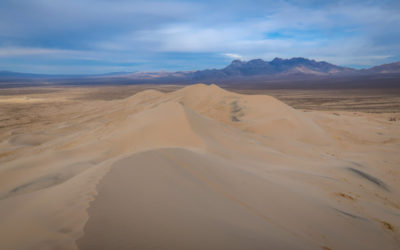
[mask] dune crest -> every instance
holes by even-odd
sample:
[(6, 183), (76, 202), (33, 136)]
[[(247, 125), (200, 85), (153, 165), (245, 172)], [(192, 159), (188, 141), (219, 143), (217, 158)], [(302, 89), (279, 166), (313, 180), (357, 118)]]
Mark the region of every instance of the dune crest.
[(273, 97), (264, 95), (256, 96), (251, 96), (238, 94), (226, 91), (213, 84), (208, 86), (203, 84), (196, 84), (179, 90), (172, 94), (186, 107), (198, 113), (213, 119), (244, 130), (262, 135), (275, 137), (281, 139), (300, 140), (311, 143), (320, 144), (327, 144), (331, 139), (320, 126), (301, 113)]
[(115, 145), (115, 148), (121, 148), (121, 150), (126, 152), (139, 151), (164, 147), (201, 148), (203, 147), (202, 139), (193, 131), (188, 120), (191, 117), (188, 117), (181, 104), (174, 102), (159, 103), (154, 107), (145, 110), (128, 116), (124, 122), (119, 128), (108, 135), (107, 138), (111, 141), (119, 142)]

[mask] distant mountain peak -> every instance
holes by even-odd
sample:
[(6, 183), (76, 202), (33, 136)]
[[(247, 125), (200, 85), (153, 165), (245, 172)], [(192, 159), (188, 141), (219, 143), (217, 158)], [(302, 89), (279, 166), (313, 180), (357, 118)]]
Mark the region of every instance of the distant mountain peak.
[(242, 65), (243, 63), (247, 63), (246, 62), (239, 59), (236, 59), (232, 61), (230, 65)]
[[(235, 76), (271, 75), (277, 75), (281, 74), (288, 75), (293, 74), (300, 75), (298, 74), (309, 75), (325, 75), (343, 72), (348, 72), (350, 69), (338, 66), (325, 62), (321, 62), (301, 57), (296, 57), (288, 59), (284, 59), (276, 57), (271, 61), (265, 61), (262, 59), (254, 59), (247, 61), (233, 60), (231, 64), (219, 71), (218, 70), (210, 72), (214, 77)], [(204, 71), (199, 71), (198, 75), (205, 77)]]
[(267, 62), (262, 59), (253, 59), (247, 62), (248, 63), (264, 63)]
[(284, 59), (277, 57), (276, 57), (270, 62), (273, 63), (277, 63), (283, 61)]

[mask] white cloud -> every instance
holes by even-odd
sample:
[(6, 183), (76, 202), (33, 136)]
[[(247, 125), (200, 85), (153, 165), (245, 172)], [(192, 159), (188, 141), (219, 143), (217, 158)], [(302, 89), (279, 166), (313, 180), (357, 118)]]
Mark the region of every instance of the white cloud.
[(222, 55), (232, 59), (242, 60), (244, 59), (243, 56), (239, 55), (240, 54), (229, 53), (226, 53), (222, 54)]

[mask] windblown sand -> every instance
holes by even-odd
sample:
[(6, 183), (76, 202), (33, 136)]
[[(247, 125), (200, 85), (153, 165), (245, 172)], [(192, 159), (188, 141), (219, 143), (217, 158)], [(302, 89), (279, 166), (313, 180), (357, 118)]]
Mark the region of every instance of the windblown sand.
[[(67, 97), (55, 99), (52, 93), (28, 97), (18, 96), (0, 99), (0, 108), (11, 112), (0, 116), (0, 249), (282, 249), (400, 249), (400, 122), (397, 114), (375, 114), (341, 111), (318, 111), (306, 112), (295, 109), (268, 95), (246, 95), (229, 92), (214, 85), (197, 84), (167, 93), (149, 89), (124, 99), (112, 100), (70, 101)], [(24, 113), (24, 105), (30, 105), (30, 112)]]

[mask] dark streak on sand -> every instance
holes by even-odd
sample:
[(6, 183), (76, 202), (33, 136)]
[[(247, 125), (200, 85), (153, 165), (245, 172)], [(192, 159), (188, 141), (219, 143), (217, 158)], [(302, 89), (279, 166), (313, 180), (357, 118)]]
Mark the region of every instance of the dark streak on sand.
[(55, 174), (51, 174), (38, 177), (25, 183), (18, 186), (12, 189), (7, 193), (0, 194), (0, 200), (8, 198), (14, 196), (31, 192), (51, 187), (63, 183), (76, 175), (76, 173), (82, 171), (94, 163), (88, 162), (80, 162), (66, 166), (63, 172)]
[(382, 181), (379, 179), (364, 172), (354, 168), (350, 167), (347, 168), (347, 169), (352, 172), (365, 179), (371, 182), (387, 191), (389, 191), (389, 189), (387, 185)]
[(365, 219), (359, 216), (349, 213), (339, 209), (335, 208), (335, 210), (344, 215), (348, 216), (352, 218), (357, 219), (365, 220)]
[(64, 175), (54, 174), (56, 175), (51, 175), (42, 177), (30, 182), (21, 185), (16, 187), (9, 192), (9, 195), (25, 193), (25, 191), (33, 189), (40, 189), (52, 186), (58, 184), (62, 182), (66, 179)]

